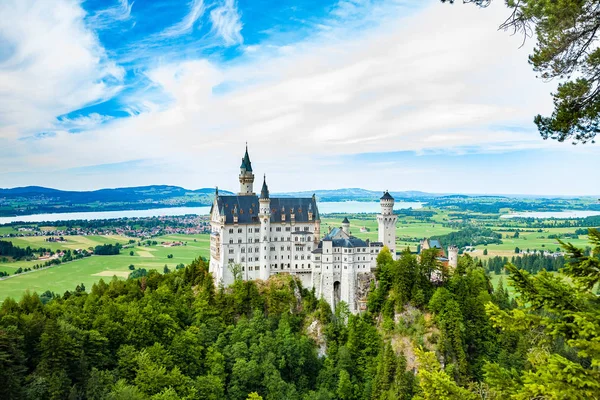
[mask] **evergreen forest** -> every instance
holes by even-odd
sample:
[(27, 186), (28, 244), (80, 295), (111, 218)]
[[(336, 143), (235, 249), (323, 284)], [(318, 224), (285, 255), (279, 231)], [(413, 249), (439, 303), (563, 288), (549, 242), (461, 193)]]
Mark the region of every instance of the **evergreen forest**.
[(557, 272), (538, 271), (535, 275), (508, 262), (505, 266), (516, 297), (511, 297), (502, 282), (493, 288), (482, 262), (463, 254), (455, 271), (449, 270), (437, 262), (435, 249), (423, 251), (419, 258), (407, 250), (395, 262), (387, 249), (380, 253), (365, 312), (353, 316), (343, 301), (333, 310), (290, 275), (277, 275), (266, 281), (236, 281), (231, 287), (216, 287), (205, 260), (199, 258), (186, 267), (162, 273), (152, 270), (141, 276), (99, 282), (88, 290), (82, 285), (61, 295), (26, 293), (19, 302), (6, 298), (0, 308), (0, 398), (5, 399), (332, 399), (355, 400), (412, 399), (598, 399), (600, 395), (600, 302), (597, 291), (600, 274), (600, 232), (590, 229), (591, 253), (563, 243), (567, 255), (564, 267)]

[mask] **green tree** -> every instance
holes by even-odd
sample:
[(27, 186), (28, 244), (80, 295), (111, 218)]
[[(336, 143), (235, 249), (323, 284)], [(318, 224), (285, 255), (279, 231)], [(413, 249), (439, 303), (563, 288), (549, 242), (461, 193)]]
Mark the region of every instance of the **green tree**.
[[(600, 282), (600, 261), (598, 257), (584, 255), (584, 250), (563, 242), (563, 246), (569, 254), (570, 262), (556, 276), (543, 270), (534, 276), (508, 263), (506, 267), (510, 274), (509, 278), (522, 307), (514, 310), (503, 310), (497, 305), (491, 303), (487, 305), (487, 310), (495, 326), (505, 331), (515, 332), (528, 338), (531, 348), (528, 354), (529, 367), (507, 385), (507, 377), (514, 376), (514, 372), (492, 364), (487, 367), (486, 379), (499, 396), (516, 398), (581, 399), (597, 398), (600, 391), (600, 345), (600, 299), (591, 289)], [(600, 254), (600, 231), (590, 228), (589, 238), (593, 245), (595, 254)]]
[(441, 369), (440, 365), (433, 352), (427, 352), (417, 348), (415, 351), (419, 365), (418, 374), (419, 384), (421, 391), (418, 396), (413, 397), (417, 400), (475, 400), (478, 398), (473, 393), (457, 385), (455, 381), (443, 370)]

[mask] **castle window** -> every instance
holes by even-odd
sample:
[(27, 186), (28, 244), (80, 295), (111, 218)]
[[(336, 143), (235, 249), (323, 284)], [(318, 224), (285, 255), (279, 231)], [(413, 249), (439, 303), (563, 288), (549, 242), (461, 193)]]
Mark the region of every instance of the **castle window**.
[(233, 240), (231, 237), (229, 240), (230, 245), (231, 244), (233, 244)]
[(260, 249), (259, 251), (259, 247), (256, 247), (255, 250), (256, 253), (259, 253)]
[(307, 226), (308, 227), (304, 227), (304, 231), (309, 231), (309, 227)]
[(232, 248), (229, 249), (229, 254), (233, 254), (234, 253), (234, 249)]
[(244, 262), (245, 261), (245, 257), (241, 257), (241, 262)]
[(260, 268), (260, 266), (256, 266), (255, 269), (255, 270), (259, 270)]
[(300, 227), (295, 227), (295, 231), (297, 232), (300, 231)]
[(260, 232), (260, 228), (255, 228), (254, 231), (255, 233), (259, 233)]
[(291, 250), (291, 246), (287, 246), (287, 250), (290, 251)]
[(238, 233), (242, 233), (242, 229), (240, 227), (238, 230)]
[(234, 261), (234, 259), (233, 258), (229, 258), (228, 261), (229, 263), (233, 263)]
[(291, 231), (291, 227), (286, 227), (286, 232), (290, 232)]
[(276, 232), (281, 232), (281, 227), (276, 227)]
[(257, 255), (255, 258), (255, 261), (259, 261), (259, 257)]
[(284, 246), (281, 246), (281, 251), (284, 251), (285, 250)]
[(291, 237), (287, 237), (287, 241), (291, 241)]
[(242, 271), (245, 271), (245, 267), (242, 267)]
[(240, 238), (238, 238), (238, 244), (241, 244), (242, 243), (242, 239)]
[(252, 271), (253, 269), (253, 268), (251, 265), (249, 268), (249, 271)]
[(229, 229), (229, 233), (232, 234), (233, 233), (233, 229)]
[(245, 253), (245, 249), (243, 246), (241, 249), (241, 253)]
[(248, 253), (252, 253), (252, 249), (250, 246), (248, 249)]

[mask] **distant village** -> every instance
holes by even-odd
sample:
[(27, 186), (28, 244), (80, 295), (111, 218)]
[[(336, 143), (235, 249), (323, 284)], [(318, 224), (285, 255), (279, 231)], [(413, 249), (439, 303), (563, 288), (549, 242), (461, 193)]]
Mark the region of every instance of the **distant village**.
[(128, 218), (98, 221), (81, 221), (50, 223), (31, 223), (13, 224), (16, 231), (0, 235), (0, 238), (15, 237), (43, 236), (47, 237), (46, 242), (59, 242), (69, 240), (64, 237), (75, 235), (81, 236), (98, 235), (119, 235), (143, 240), (169, 234), (201, 234), (210, 232), (209, 216), (190, 216), (173, 216), (138, 218)]

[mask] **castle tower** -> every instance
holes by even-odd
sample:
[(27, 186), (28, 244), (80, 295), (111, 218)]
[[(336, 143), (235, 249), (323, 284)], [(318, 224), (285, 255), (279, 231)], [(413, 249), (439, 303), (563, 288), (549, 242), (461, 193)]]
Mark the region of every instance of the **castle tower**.
[[(317, 246), (320, 240), (321, 233), (320, 220), (318, 213), (314, 213), (311, 217), (311, 220), (314, 220), (314, 245)], [(313, 194), (312, 199), (312, 201), (310, 205), (310, 210), (313, 214), (312, 205), (314, 202), (315, 206), (316, 209), (316, 198), (315, 194)]]
[(267, 280), (270, 275), (270, 223), (271, 213), (269, 191), (266, 182), (266, 177), (265, 175), (259, 199), (259, 212), (258, 216), (260, 221), (260, 278), (263, 280)]
[(458, 247), (456, 246), (451, 246), (449, 247), (448, 248), (448, 264), (449, 268), (453, 269), (457, 269), (458, 259)]
[(251, 163), (249, 158), (247, 144), (246, 145), (246, 151), (244, 156), (242, 159), (242, 163), (240, 167), (240, 173), (239, 177), (240, 187), (240, 191), (237, 195), (243, 196), (250, 195), (254, 195), (253, 189), (254, 175), (252, 171)]
[(342, 222), (342, 229), (345, 233), (350, 234), (350, 223), (347, 217), (346, 216)]
[(396, 259), (396, 226), (397, 216), (393, 213), (394, 199), (387, 190), (380, 199), (381, 213), (377, 216), (378, 226), (378, 241), (382, 243), (389, 248), (393, 258)]

